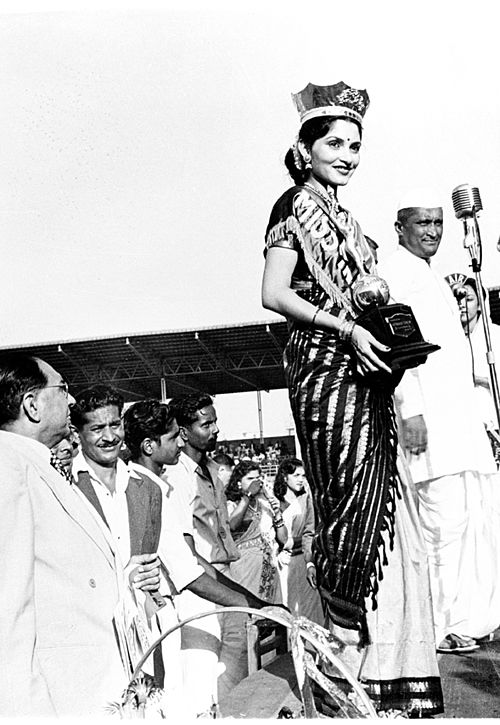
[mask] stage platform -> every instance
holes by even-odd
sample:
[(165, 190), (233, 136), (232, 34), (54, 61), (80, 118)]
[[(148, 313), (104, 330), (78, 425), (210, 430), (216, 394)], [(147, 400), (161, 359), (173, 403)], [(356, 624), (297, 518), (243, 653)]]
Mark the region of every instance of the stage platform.
[[(471, 653), (438, 655), (438, 661), (441, 674), (445, 705), (445, 713), (437, 718), (500, 718), (500, 630), (496, 630), (493, 640), (482, 643), (480, 649)], [(271, 719), (276, 718), (281, 708), (287, 707), (295, 714), (299, 713), (301, 706), (290, 653), (277, 658), (265, 667), (247, 678), (237, 686), (226, 700), (220, 704), (222, 717)]]

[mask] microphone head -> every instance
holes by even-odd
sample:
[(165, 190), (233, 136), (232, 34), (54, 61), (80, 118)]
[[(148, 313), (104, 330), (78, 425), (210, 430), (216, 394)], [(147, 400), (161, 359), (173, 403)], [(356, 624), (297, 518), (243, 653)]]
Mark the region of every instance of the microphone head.
[(452, 290), (454, 295), (457, 300), (461, 300), (467, 296), (467, 290), (463, 287), (457, 287), (453, 289)]
[(472, 187), (468, 184), (463, 184), (456, 187), (452, 193), (452, 201), (456, 217), (459, 219), (471, 217), (476, 213), (480, 212), (483, 208), (478, 188), (476, 187)]
[(451, 290), (457, 301), (458, 301), (467, 295), (467, 291), (465, 290), (464, 285), (467, 280), (467, 275), (463, 273), (452, 273), (444, 277), (449, 286)]

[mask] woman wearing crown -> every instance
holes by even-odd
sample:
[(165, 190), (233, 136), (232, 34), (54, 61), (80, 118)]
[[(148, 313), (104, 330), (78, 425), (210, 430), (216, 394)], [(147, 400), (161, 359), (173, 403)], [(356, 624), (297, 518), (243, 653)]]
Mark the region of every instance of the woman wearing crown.
[(377, 272), (374, 251), (351, 214), (338, 203), (337, 190), (348, 183), (360, 160), (362, 120), (369, 102), (367, 93), (341, 83), (331, 86), (308, 86), (293, 97), (302, 122), (296, 142), (284, 159), (295, 185), (274, 204), (266, 234), (266, 258), (262, 296), (264, 306), (288, 318), (289, 336), (284, 355), (285, 373), (303, 459), (313, 495), (317, 524), (313, 547), (318, 585), (332, 630), (346, 644), (343, 657), (364, 684), (379, 710), (403, 709), (413, 716), (426, 716), (442, 712), (442, 696), (436, 658), (426, 555), (414, 506), (398, 457), (393, 395), (396, 380), (382, 358), (388, 349), (355, 322), (356, 308), (351, 294), (358, 281)]

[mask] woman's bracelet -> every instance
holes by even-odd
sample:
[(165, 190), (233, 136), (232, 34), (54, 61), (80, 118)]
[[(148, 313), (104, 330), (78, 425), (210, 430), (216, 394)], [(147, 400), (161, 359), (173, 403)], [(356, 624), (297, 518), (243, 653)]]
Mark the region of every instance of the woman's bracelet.
[(352, 338), (353, 330), (356, 324), (354, 320), (345, 320), (340, 323), (339, 330), (339, 337), (342, 341), (350, 342)]
[(280, 528), (285, 526), (284, 521), (282, 520), (279, 522), (274, 521), (274, 527), (276, 528)]
[(311, 327), (314, 326), (316, 319), (317, 316), (321, 310), (321, 308), (317, 307), (311, 320), (310, 325)]

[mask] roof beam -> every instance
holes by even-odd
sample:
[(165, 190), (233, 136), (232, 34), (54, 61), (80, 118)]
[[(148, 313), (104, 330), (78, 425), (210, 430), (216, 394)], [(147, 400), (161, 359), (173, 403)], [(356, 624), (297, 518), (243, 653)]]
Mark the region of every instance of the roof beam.
[(216, 354), (212, 352), (208, 346), (200, 338), (198, 332), (195, 332), (195, 339), (205, 351), (218, 365), (219, 369), (223, 370), (226, 374), (244, 383), (257, 391), (259, 388), (253, 382), (241, 376), (236, 374), (230, 370), (228, 368), (217, 356)]
[(275, 335), (273, 331), (271, 331), (269, 324), (266, 324), (266, 332), (269, 336), (273, 343), (276, 349), (280, 354), (282, 357), (283, 353), (283, 348), (280, 344)]
[(62, 354), (71, 364), (75, 366), (84, 377), (85, 377), (90, 383), (92, 379), (89, 375), (87, 370), (81, 366), (80, 362), (74, 358), (65, 351), (61, 345), (58, 345), (57, 352)]
[[(131, 343), (129, 337), (125, 337), (125, 343), (133, 352), (144, 364), (147, 370), (153, 375), (157, 377), (159, 376), (159, 369), (155, 369), (150, 362), (142, 353), (136, 346), (136, 345)], [(159, 364), (161, 362), (158, 360)]]

